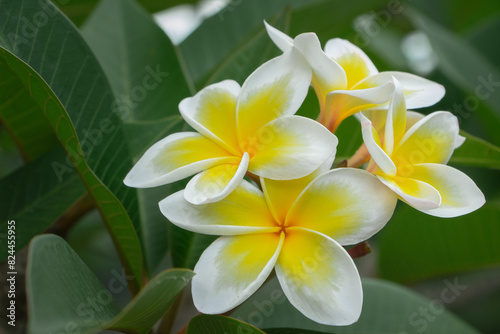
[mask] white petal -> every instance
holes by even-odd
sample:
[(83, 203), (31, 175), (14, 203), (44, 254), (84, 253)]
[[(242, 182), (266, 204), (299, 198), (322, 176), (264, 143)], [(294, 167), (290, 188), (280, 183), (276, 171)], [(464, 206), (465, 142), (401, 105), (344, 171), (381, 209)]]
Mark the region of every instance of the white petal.
[(160, 210), (167, 219), (174, 224), (184, 229), (198, 233), (218, 235), (229, 235), (270, 232), (279, 230), (268, 208), (263, 193), (257, 188), (243, 179), (238, 187), (223, 200), (217, 202), (199, 205), (194, 205), (185, 200), (184, 191), (180, 191), (171, 195), (159, 203)]
[(329, 325), (349, 325), (358, 320), (361, 312), (363, 296), (360, 278), (357, 270), (350, 256), (336, 241), (322, 234), (305, 229), (295, 228), (287, 231), (285, 239), (276, 267), (277, 276), (284, 293), (292, 305), (309, 318), (319, 323)]
[(377, 133), (373, 127), (370, 120), (360, 113), (359, 118), (361, 118), (362, 132), (362, 137), (367, 149), (371, 156), (373, 160), (382, 171), (386, 174), (390, 176), (396, 175), (397, 170), (395, 164), (391, 159), (381, 147), (380, 144), (380, 140)]
[(454, 148), (456, 149), (458, 148), (465, 142), (466, 138), (466, 137), (459, 135), (458, 135), (456, 140), (455, 143)]
[(251, 158), (249, 168), (250, 172), (259, 176), (276, 180), (284, 180), (300, 178), (310, 174), (335, 154), (338, 142), (337, 137), (330, 132), (323, 126), (317, 122), (307, 118), (298, 116), (282, 117), (267, 124), (258, 131), (252, 139), (248, 148), (248, 152)]
[(147, 150), (127, 175), (123, 182), (128, 186), (139, 188), (153, 187), (177, 181), (217, 165), (229, 163), (239, 163), (239, 158), (234, 156), (207, 138), (197, 133), (191, 132), (181, 132), (172, 134), (156, 143)]
[(414, 170), (412, 177), (416, 179), (428, 183), (438, 190), (442, 199), (441, 204), (438, 208), (430, 209), (421, 209), (421, 211), (434, 216), (443, 217), (455, 217), (467, 214), (480, 208), (485, 202), (485, 198), (483, 194), (471, 178), (462, 172), (452, 167), (439, 164), (422, 164), (418, 165), (414, 165)]
[(314, 179), (302, 193), (289, 211), (285, 222), (287, 226), (298, 226), (324, 234), (343, 245), (355, 244), (370, 238), (384, 226), (391, 217), (397, 202), (397, 196), (373, 175), (365, 170), (349, 168), (336, 168)]
[(311, 67), (313, 73), (312, 84), (317, 94), (321, 107), (325, 103), (326, 97), (328, 93), (334, 90), (341, 90), (346, 89), (347, 81), (346, 75), (341, 66), (330, 57), (323, 52), (319, 39), (314, 33), (305, 33), (297, 36), (294, 41), (295, 47), (300, 50)]
[(194, 304), (200, 312), (208, 314), (220, 314), (231, 310), (243, 302), (250, 296), (262, 285), (273, 269), (283, 244), (284, 234), (272, 233), (274, 234), (258, 234), (224, 237), (219, 238), (204, 251), (194, 269), (195, 275), (192, 281), (192, 291)]
[(298, 109), (306, 97), (311, 81), (311, 69), (302, 55), (296, 48), (292, 48), (282, 55), (271, 60), (262, 65), (249, 76), (242, 87), (237, 106), (237, 119), (238, 137), (242, 146), (264, 125), (277, 118), (288, 115), (293, 115)]
[(400, 82), (403, 87), (407, 108), (420, 108), (434, 105), (442, 99), (445, 93), (445, 89), (442, 85), (421, 77), (409, 73), (393, 71), (385, 71), (369, 77), (359, 82), (353, 89), (363, 89), (378, 86), (390, 81), (393, 76)]
[(249, 155), (245, 152), (239, 165), (233, 164), (229, 164), (219, 165), (198, 174), (190, 180), (186, 187), (184, 194), (187, 201), (193, 204), (204, 204), (218, 201), (224, 198), (228, 195), (235, 189), (246, 174), (249, 162)]
[(407, 113), (403, 90), (400, 83), (396, 78), (392, 78), (394, 85), (394, 92), (387, 113), (387, 119), (385, 124), (384, 141), (383, 146), (385, 151), (389, 156), (392, 154), (395, 144), (397, 145), (405, 133), (406, 127), (406, 117)]
[(182, 116), (186, 121), (190, 125), (196, 130), (220, 145), (230, 152), (237, 155), (239, 151), (236, 129), (236, 105), (238, 96), (240, 91), (240, 87), (238, 83), (232, 80), (227, 80), (207, 86), (200, 91), (193, 97), (186, 98), (180, 102), (179, 109)]
[(268, 34), (271, 39), (281, 51), (285, 52), (290, 49), (293, 45), (293, 39), (284, 33), (275, 28), (270, 25), (264, 20), (264, 23)]

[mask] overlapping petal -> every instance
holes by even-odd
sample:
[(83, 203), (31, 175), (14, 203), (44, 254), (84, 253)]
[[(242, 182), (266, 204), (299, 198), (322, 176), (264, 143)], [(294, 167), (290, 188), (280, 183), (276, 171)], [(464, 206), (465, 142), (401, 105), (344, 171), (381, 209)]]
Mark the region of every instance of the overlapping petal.
[(184, 195), (187, 200), (194, 204), (203, 204), (218, 201), (230, 194), (238, 185), (245, 175), (247, 171), (249, 160), (249, 155), (245, 152), (239, 165), (233, 164), (224, 164), (213, 167), (198, 174), (190, 180), (186, 187)]
[(227, 151), (207, 138), (197, 133), (191, 132), (182, 132), (170, 135), (156, 143), (147, 150), (124, 179), (124, 183), (128, 186), (138, 188), (153, 187), (177, 181), (209, 168), (222, 164), (230, 164), (239, 163), (240, 158), (235, 157)]
[(311, 69), (299, 51), (295, 48), (291, 48), (282, 55), (269, 61), (262, 65), (247, 78), (241, 89), (237, 104), (237, 121), (236, 121), (238, 136), (241, 146), (245, 148), (248, 142), (262, 126), (282, 116), (293, 115), (298, 109), (306, 97), (311, 80)]
[[(379, 179), (388, 187), (397, 194), (406, 202), (410, 205), (420, 210), (433, 209), (438, 208), (441, 204), (441, 196), (438, 190), (428, 183), (418, 180), (406, 177), (400, 177), (398, 176), (391, 178), (379, 175)], [(411, 166), (412, 169), (415, 166)]]
[(283, 291), (292, 305), (309, 318), (319, 323), (330, 325), (347, 325), (356, 322), (360, 316), (362, 305), (362, 289), (359, 274), (351, 258), (343, 248), (334, 240), (320, 233), (300, 228), (295, 228), (288, 230), (276, 267), (277, 276)]
[(376, 233), (385, 225), (392, 215), (397, 201), (397, 196), (385, 186), (372, 174), (363, 170), (347, 168), (338, 168), (321, 175), (309, 184), (291, 208), (286, 218), (285, 225), (302, 227), (322, 233), (334, 239), (342, 245), (355, 244), (367, 239)]
[(385, 71), (365, 78), (352, 88), (355, 89), (364, 89), (379, 86), (395, 78), (402, 84), (406, 102), (408, 108), (418, 108), (427, 107), (435, 104), (441, 100), (445, 93), (445, 88), (440, 84), (413, 74), (403, 72), (391, 71)]
[(204, 251), (194, 269), (196, 274), (192, 281), (193, 300), (196, 307), (200, 312), (211, 314), (219, 314), (229, 311), (237, 306), (249, 297), (262, 285), (273, 269), (281, 250), (284, 239), (284, 233), (265, 233), (260, 234), (237, 236), (228, 236), (219, 238)]
[(399, 143), (406, 131), (406, 124), (407, 112), (405, 100), (402, 87), (398, 80), (396, 78), (392, 78), (394, 85), (394, 92), (388, 109), (386, 122), (384, 132), (384, 138), (383, 147), (385, 152), (390, 156), (392, 153), (395, 145)]
[(345, 71), (347, 78), (347, 84), (346, 89), (350, 89), (363, 79), (378, 73), (377, 69), (373, 63), (365, 53), (358, 47), (346, 40), (339, 38), (335, 38), (328, 41), (325, 46), (325, 53), (336, 61)]
[(232, 80), (226, 80), (206, 87), (192, 97), (186, 98), (179, 103), (179, 109), (181, 114), (188, 124), (200, 133), (213, 140), (230, 152), (236, 155), (240, 155), (239, 145), (236, 130), (236, 109), (237, 99), (240, 91), (240, 87), (238, 83)]
[(363, 141), (373, 160), (380, 169), (386, 174), (390, 176), (396, 175), (397, 171), (396, 166), (392, 160), (382, 148), (382, 145), (378, 133), (372, 125), (371, 121), (366, 118), (361, 112), (358, 117), (361, 119), (362, 133)]
[(273, 121), (260, 128), (251, 139), (247, 151), (250, 155), (249, 171), (261, 177), (278, 180), (293, 179), (303, 177), (311, 173), (329, 158), (335, 154), (338, 141), (337, 137), (320, 124), (308, 118), (297, 116), (286, 116)]
[(412, 166), (413, 172), (410, 177), (431, 185), (438, 191), (441, 197), (441, 204), (438, 208), (426, 209), (424, 208), (420, 211), (439, 217), (454, 217), (466, 214), (476, 210), (482, 206), (485, 202), (484, 196), (475, 183), (467, 175), (456, 169), (447, 165), (435, 164), (421, 164)]
[(453, 153), (457, 140), (459, 128), (457, 117), (448, 112), (442, 111), (438, 111), (427, 116), (415, 123), (405, 134), (393, 155), (393, 161), (398, 167), (422, 163), (435, 163), (446, 164)]
[(174, 224), (187, 230), (199, 233), (218, 235), (230, 235), (271, 232), (279, 231), (280, 229), (275, 223), (273, 216), (269, 211), (263, 193), (249, 182), (242, 180), (237, 188), (227, 196), (224, 200), (212, 203), (197, 205), (192, 204), (185, 199), (184, 191), (180, 191), (171, 195), (159, 203), (161, 212)]
[(325, 104), (324, 117), (323, 123), (327, 125), (328, 128), (334, 131), (345, 118), (365, 109), (370, 109), (379, 104), (388, 102), (391, 98), (394, 90), (394, 85), (392, 81), (389, 81), (384, 84), (377, 87), (360, 90), (339, 90), (330, 92), (327, 96)]
[(307, 185), (317, 177), (330, 170), (335, 157), (333, 154), (332, 157), (325, 162), (316, 170), (312, 173), (304, 177), (296, 179), (283, 181), (260, 178), (261, 184), (269, 207), (277, 221), (284, 222), (287, 214), (293, 204)]

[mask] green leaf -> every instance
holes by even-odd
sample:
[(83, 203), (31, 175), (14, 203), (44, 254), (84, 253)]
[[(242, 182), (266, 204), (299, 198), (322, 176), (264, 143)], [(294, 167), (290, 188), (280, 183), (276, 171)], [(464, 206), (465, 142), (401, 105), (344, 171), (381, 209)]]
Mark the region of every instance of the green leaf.
[(194, 275), (192, 271), (184, 269), (172, 269), (164, 271), (157, 275), (149, 282), (126, 308), (110, 323), (106, 324), (106, 328), (120, 331), (144, 334), (148, 332), (154, 325), (168, 310), (176, 300), (184, 288), (189, 282)]
[(75, 332), (79, 330), (83, 333), (89, 333), (96, 332), (105, 323), (112, 320), (119, 313), (119, 309), (114, 300), (111, 293), (104, 287), (85, 264), (64, 240), (54, 235), (42, 235), (33, 239), (29, 251), (26, 283), (29, 315), (28, 328), (28, 334), (66, 333), (71, 331)]
[[(239, 307), (231, 316), (261, 328), (273, 328), (290, 327), (300, 329), (318, 331), (326, 333), (357, 334), (407, 334), (428, 333), (451, 334), (459, 333), (464, 334), (478, 334), (478, 332), (442, 307), (447, 301), (430, 301), (402, 286), (387, 281), (376, 279), (363, 279), (363, 309), (359, 320), (352, 325), (340, 327), (321, 325), (305, 317), (288, 302), (279, 285), (278, 281), (275, 277)], [(447, 287), (447, 283), (443, 283), (443, 289)]]
[(483, 121), (483, 123), (494, 143), (500, 144), (500, 134), (497, 130), (500, 126), (500, 94), (498, 94), (498, 87), (500, 79), (500, 73), (495, 66), (490, 63), (488, 59), (481, 54), (464, 39), (459, 37), (425, 16), (412, 11), (410, 16), (415, 26), (425, 32), (429, 38), (432, 46), (439, 58), (438, 66), (446, 76), (469, 95), (462, 101), (457, 102), (456, 116), (462, 121), (466, 121), (476, 111)]
[[(6, 246), (7, 222), (15, 219), (16, 243), (16, 251), (19, 251), (28, 244), (32, 237), (43, 232), (56, 221), (71, 207), (87, 194), (86, 190), (78, 174), (74, 171), (62, 178), (52, 164), (58, 161), (64, 161), (66, 156), (63, 148), (55, 148), (40, 158), (20, 168), (0, 181), (0, 226), (1, 244)], [(8, 257), (3, 248), (0, 257), (0, 261)], [(70, 168), (65, 164), (63, 168)]]
[[(114, 110), (123, 119), (126, 138), (133, 158), (137, 159), (154, 143), (170, 134), (181, 129), (184, 122), (178, 111), (179, 101), (191, 94), (178, 60), (175, 48), (165, 34), (156, 24), (145, 10), (131, 0), (103, 0), (82, 28), (82, 33), (102, 65), (117, 99), (113, 105)], [(169, 187), (158, 189), (142, 189), (138, 191), (140, 216), (136, 225), (143, 249), (146, 267), (149, 274), (153, 272), (165, 255), (168, 249), (167, 221), (161, 214), (156, 203), (168, 195)]]
[(26, 161), (31, 161), (40, 156), (51, 148), (58, 145), (57, 139), (42, 112), (41, 109), (31, 97), (29, 92), (24, 86), (15, 73), (12, 72), (2, 56), (0, 58), (0, 121), (15, 141), (23, 156)]
[[(0, 48), (7, 64), (23, 83), (45, 115), (58, 138), (73, 162), (104, 218), (127, 272), (133, 276), (130, 285), (132, 290), (137, 290), (141, 284), (142, 274), (142, 260), (140, 244), (132, 223), (138, 214), (136, 190), (124, 186), (121, 181), (130, 169), (132, 164), (118, 117), (112, 112), (113, 94), (105, 77), (97, 61), (78, 31), (65, 17), (46, 0), (27, 0), (20, 2), (0, 2), (0, 20), (3, 24), (0, 33)], [(51, 16), (44, 26), (34, 19), (41, 15)], [(38, 22), (36, 27), (33, 22)]]
[(497, 221), (500, 214), (500, 204), (496, 202), (488, 202), (480, 209), (467, 215), (447, 220), (427, 215), (407, 206), (401, 207), (381, 234), (379, 249), (379, 266), (380, 274), (385, 278), (398, 281), (413, 281), (439, 275), (481, 268), (494, 265), (500, 265), (500, 226)]
[[(98, 4), (99, 0), (51, 0), (57, 5), (59, 5), (60, 9), (77, 25), (81, 25), (92, 12), (97, 4)], [(161, 0), (137, 0), (152, 13), (160, 11), (177, 5), (189, 3), (193, 4), (197, 2), (196, 0), (171, 0), (167, 1)]]
[(217, 315), (208, 315), (202, 314), (193, 318), (189, 323), (187, 330), (187, 334), (239, 334), (243, 333), (248, 334), (265, 334), (264, 332), (250, 325), (238, 320), (228, 317)]
[[(188, 270), (167, 270), (155, 276), (121, 312), (117, 306), (111, 292), (104, 287), (86, 265), (62, 238), (52, 235), (42, 235), (35, 238), (31, 245), (28, 258), (27, 281), (29, 318), (28, 329), (29, 334), (63, 332), (94, 333), (102, 329), (116, 329), (128, 333), (140, 334), (147, 333), (152, 327), (170, 307), (195, 273)], [(114, 282), (110, 281), (108, 285), (113, 292)]]
[(455, 150), (450, 160), (450, 164), (465, 165), (479, 167), (485, 167), (495, 169), (500, 169), (500, 147), (492, 144), (482, 139), (463, 132), (460, 135), (466, 136), (466, 140), (462, 145), (462, 146)]

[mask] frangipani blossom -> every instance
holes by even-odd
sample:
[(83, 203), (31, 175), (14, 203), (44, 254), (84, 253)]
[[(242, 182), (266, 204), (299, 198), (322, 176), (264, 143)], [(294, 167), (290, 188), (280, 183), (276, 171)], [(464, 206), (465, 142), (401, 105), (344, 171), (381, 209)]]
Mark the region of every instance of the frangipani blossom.
[(404, 201), (413, 207), (428, 214), (440, 217), (453, 217), (469, 213), (481, 207), (485, 201), (484, 195), (470, 178), (459, 170), (446, 165), (456, 147), (463, 143), (464, 138), (459, 135), (458, 119), (449, 112), (443, 111), (434, 112), (424, 117), (414, 112), (407, 113), (403, 90), (397, 79), (393, 78), (395, 85), (395, 91), (388, 110), (384, 128), (374, 127), (371, 120), (361, 113), (362, 133), (364, 142), (371, 157), (367, 170), (375, 174), (384, 184), (395, 192)]
[(362, 110), (373, 109), (386, 109), (393, 92), (391, 77), (395, 77), (401, 82), (407, 102), (409, 108), (419, 108), (433, 105), (443, 97), (445, 91), (443, 86), (431, 81), (409, 73), (393, 71), (389, 72), (379, 72), (366, 54), (356, 46), (346, 40), (338, 38), (331, 39), (327, 42), (323, 51), (317, 36), (313, 33), (303, 33), (293, 39), (280, 31), (265, 23), (268, 34), (275, 44), (284, 52), (294, 47), (301, 51), (311, 67), (313, 74), (312, 84), (318, 97), (321, 109), (319, 121), (333, 132), (344, 119)]
[(248, 298), (263, 284), (274, 268), (282, 289), (290, 302), (304, 315), (317, 322), (329, 325), (348, 325), (358, 320), (362, 305), (362, 289), (359, 274), (350, 256), (341, 245), (355, 244), (365, 240), (381, 229), (391, 217), (398, 198), (371, 174), (363, 170), (347, 168), (339, 168), (322, 174), (322, 170), (298, 180), (280, 181), (261, 178), (263, 192), (245, 180), (228, 196), (219, 202), (200, 205), (193, 205), (185, 200), (183, 191), (173, 194), (160, 202), (160, 210), (170, 221), (181, 228), (200, 233), (222, 235), (204, 251), (194, 269), (195, 273), (192, 283), (193, 303), (201, 313), (218, 314), (230, 311)]
[(182, 117), (198, 132), (183, 132), (170, 135), (149, 148), (125, 178), (124, 183), (129, 186), (140, 188), (157, 186), (176, 181), (198, 173), (188, 183), (184, 194), (189, 202), (196, 204), (218, 201), (232, 192), (247, 173), (272, 179), (291, 179), (303, 177), (311, 173), (334, 154), (338, 140), (324, 126), (310, 119), (293, 115), (305, 99), (311, 79), (311, 71), (303, 57), (297, 50), (292, 49), (282, 55), (265, 63), (250, 75), (241, 87), (234, 81), (228, 80), (208, 86), (192, 97), (184, 99), (179, 106)]

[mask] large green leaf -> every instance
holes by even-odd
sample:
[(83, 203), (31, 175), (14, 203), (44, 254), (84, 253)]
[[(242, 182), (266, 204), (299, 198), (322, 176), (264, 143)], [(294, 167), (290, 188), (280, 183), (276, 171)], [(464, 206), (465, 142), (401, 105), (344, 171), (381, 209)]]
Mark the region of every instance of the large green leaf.
[[(28, 244), (31, 238), (47, 229), (50, 225), (56, 221), (73, 205), (79, 201), (87, 192), (78, 174), (74, 171), (63, 178), (58, 175), (51, 165), (53, 162), (64, 161), (66, 154), (62, 148), (56, 148), (47, 154), (15, 171), (0, 181), (0, 235), (2, 239), (7, 236), (7, 222), (15, 219), (16, 243), (16, 250), (19, 251)], [(0, 257), (0, 261), (8, 257), (3, 248)], [(6, 246), (6, 240), (1, 240), (1, 244)]]
[[(121, 181), (130, 169), (132, 164), (118, 117), (112, 112), (113, 93), (98, 63), (87, 45), (75, 27), (47, 0), (28, 0), (24, 1), (0, 1), (0, 19), (2, 26), (0, 33), (0, 45), (6, 62), (10, 68), (19, 78), (43, 112), (94, 199), (106, 222), (127, 272), (132, 275), (131, 287), (134, 291), (140, 286), (142, 277), (142, 260), (140, 244), (131, 220), (137, 220), (137, 194), (135, 190), (124, 186)], [(41, 14), (51, 18), (42, 25), (37, 19)]]
[(114, 301), (113, 294), (118, 283), (115, 279), (108, 282), (107, 289), (99, 281), (85, 264), (64, 240), (54, 235), (42, 235), (35, 238), (31, 244), (28, 261), (27, 280), (29, 319), (28, 330), (29, 334), (42, 334), (60, 332), (77, 331), (81, 333), (95, 333), (102, 329), (117, 329), (124, 332), (137, 334), (147, 333), (152, 327), (170, 307), (194, 274), (188, 270), (167, 270), (155, 276), (121, 312)]
[(495, 265), (500, 265), (500, 226), (497, 221), (500, 214), (500, 204), (496, 202), (487, 202), (482, 208), (473, 213), (452, 219), (446, 220), (421, 213), (410, 207), (404, 206), (397, 212), (381, 235), (380, 242), (380, 259), (379, 267), (381, 275), (386, 278), (399, 281), (413, 281), (428, 277), (474, 269)]
[(465, 121), (474, 113), (478, 113), (489, 135), (495, 144), (500, 144), (500, 133), (497, 129), (500, 125), (500, 95), (498, 89), (500, 74), (496, 66), (492, 65), (489, 60), (480, 53), (469, 43), (464, 39), (454, 34), (425, 16), (413, 11), (409, 14), (416, 27), (425, 32), (429, 38), (433, 48), (439, 58), (439, 67), (443, 73), (459, 87), (469, 94), (464, 100), (457, 102), (456, 115), (461, 121)]
[[(328, 326), (319, 324), (305, 317), (288, 302), (279, 285), (276, 278), (269, 282), (236, 310), (231, 316), (235, 318), (249, 323), (260, 328), (273, 328), (288, 327), (319, 331), (327, 333), (378, 334), (415, 334), (419, 333), (440, 334), (478, 334), (478, 332), (442, 307), (449, 299), (437, 301), (429, 301), (408, 289), (399, 285), (386, 281), (375, 279), (363, 279), (363, 309), (360, 319), (352, 325), (341, 327)], [(453, 290), (452, 295), (446, 294), (450, 299), (453, 295)], [(443, 288), (448, 287), (444, 283)]]
[(325, 332), (323, 332), (313, 331), (309, 330), (290, 328), (274, 328), (272, 329), (265, 329), (266, 334), (321, 334)]
[(54, 146), (58, 145), (57, 139), (52, 130), (49, 124), (45, 118), (41, 109), (31, 97), (29, 92), (24, 86), (15, 73), (12, 72), (5, 61), (3, 52), (0, 56), (0, 121), (14, 139), (26, 161), (32, 161)]
[[(123, 120), (126, 137), (132, 156), (136, 159), (151, 145), (174, 131), (179, 131), (184, 123), (178, 111), (178, 103), (191, 93), (177, 58), (176, 50), (165, 34), (155, 23), (146, 11), (131, 0), (103, 0), (82, 28), (82, 33), (103, 67), (115, 94), (118, 98), (113, 107)], [(143, 249), (146, 267), (149, 273), (153, 272), (168, 250), (167, 222), (158, 209), (157, 203), (168, 195), (169, 186), (160, 188), (139, 190), (140, 219), (136, 225)]]
[(207, 315), (203, 314), (195, 317), (191, 320), (187, 328), (187, 334), (218, 334), (222, 333), (229, 334), (238, 334), (242, 333), (249, 334), (265, 334), (261, 330), (243, 322), (232, 318), (218, 315)]

